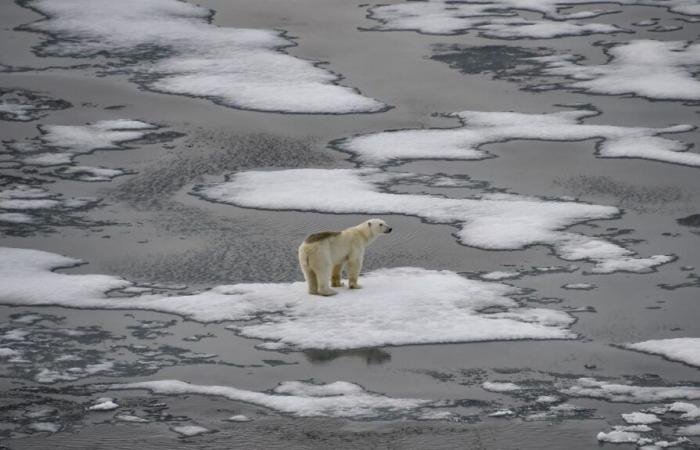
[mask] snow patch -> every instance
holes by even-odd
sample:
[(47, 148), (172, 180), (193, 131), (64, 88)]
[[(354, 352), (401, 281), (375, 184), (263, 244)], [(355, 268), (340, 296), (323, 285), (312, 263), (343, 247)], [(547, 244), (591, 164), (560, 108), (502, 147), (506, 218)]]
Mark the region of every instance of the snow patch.
[[(566, 201), (547, 201), (533, 197), (507, 194), (485, 194), (479, 197), (451, 198), (419, 194), (398, 194), (385, 191), (385, 185), (412, 177), (409, 173), (384, 172), (378, 169), (292, 169), (288, 170), (240, 172), (230, 175), (226, 182), (195, 187), (194, 193), (208, 200), (232, 204), (240, 207), (274, 210), (293, 210), (343, 214), (397, 214), (420, 217), (428, 222), (460, 226), (457, 237), (465, 245), (486, 249), (512, 250), (538, 244), (550, 245), (560, 258), (567, 260), (589, 260), (595, 263), (592, 273), (609, 273), (619, 270), (649, 272), (656, 266), (672, 261), (673, 256), (657, 255), (647, 258), (636, 258), (633, 252), (609, 241), (580, 234), (563, 231), (566, 227), (588, 220), (612, 218), (620, 212), (617, 208)], [(524, 225), (513, 227), (512, 222)]]
[(610, 383), (590, 378), (579, 378), (574, 385), (567, 388), (561, 389), (563, 394), (575, 397), (584, 397), (601, 399), (613, 402), (642, 403), (649, 403), (680, 399), (690, 399), (688, 400), (700, 399), (700, 387), (690, 386), (661, 386), (657, 387), (651, 386), (637, 386), (631, 385)]
[(586, 118), (598, 115), (598, 111), (590, 109), (576, 109), (578, 110), (539, 114), (510, 112), (463, 111), (447, 115), (461, 120), (461, 127), (444, 129), (414, 129), (380, 132), (339, 140), (334, 144), (339, 149), (353, 154), (358, 160), (366, 164), (382, 165), (396, 160), (439, 159), (478, 160), (494, 156), (481, 148), (485, 144), (521, 139), (549, 141), (576, 141), (592, 139), (602, 140), (596, 146), (596, 156), (603, 158), (638, 158), (692, 166), (700, 166), (700, 154), (689, 152), (690, 145), (661, 135), (687, 132), (696, 128), (692, 125), (675, 125), (662, 128), (635, 127), (589, 124), (581, 123)]
[(44, 43), (38, 52), (44, 55), (82, 57), (105, 55), (125, 63), (119, 72), (127, 72), (142, 86), (153, 91), (206, 98), (223, 105), (236, 108), (297, 113), (330, 113), (337, 114), (381, 111), (386, 108), (384, 104), (361, 95), (353, 89), (337, 85), (340, 77), (309, 62), (283, 53), (282, 48), (294, 45), (280, 31), (217, 27), (210, 22), (212, 12), (206, 8), (175, 0), (122, 0), (116, 3), (110, 0), (32, 0), (25, 3), (49, 17), (23, 27), (28, 30), (49, 33), (54, 39)]
[[(583, 65), (578, 62), (577, 58), (568, 54), (537, 57), (532, 59), (545, 65), (543, 73), (547, 75), (566, 77), (567, 81), (561, 85), (574, 90), (597, 94), (614, 95), (630, 94), (651, 99), (680, 100), (700, 100), (700, 81), (693, 76), (700, 64), (700, 44), (691, 44), (681, 41), (635, 40), (611, 47), (606, 52), (611, 59), (605, 64), (597, 65)], [(697, 166), (697, 155), (678, 153), (673, 158), (674, 147), (672, 146), (669, 153), (661, 151), (677, 163)], [(630, 140), (618, 150), (624, 153), (628, 151), (637, 152), (634, 141)], [(691, 158), (691, 163), (683, 162), (685, 158)]]
[(660, 355), (670, 360), (682, 362), (693, 366), (700, 367), (700, 338), (674, 338), (670, 339), (650, 340), (636, 343), (621, 345), (625, 348), (641, 352)]
[(144, 389), (157, 394), (178, 395), (203, 395), (221, 397), (231, 400), (253, 404), (298, 417), (332, 417), (358, 419), (401, 417), (411, 417), (424, 408), (429, 407), (435, 403), (428, 400), (402, 398), (393, 398), (367, 391), (358, 385), (351, 383), (339, 381), (333, 383), (318, 385), (300, 381), (283, 382), (269, 393), (250, 391), (224, 386), (208, 386), (191, 384), (176, 380), (159, 380), (106, 386), (107, 389)]
[[(132, 286), (131, 282), (115, 277), (100, 275), (78, 275), (55, 273), (52, 269), (74, 266), (81, 261), (42, 251), (0, 247), (0, 303), (18, 305), (50, 305), (83, 308), (124, 309), (150, 310), (180, 315), (204, 322), (241, 321), (233, 327), (242, 336), (275, 341), (275, 349), (288, 348), (297, 349), (312, 348), (343, 349), (390, 345), (522, 339), (571, 339), (577, 336), (567, 329), (575, 319), (564, 312), (537, 308), (524, 308), (507, 296), (517, 293), (517, 289), (507, 285), (467, 279), (451, 271), (439, 271), (408, 267), (379, 270), (362, 275), (364, 290), (342, 290), (331, 302), (326, 298), (308, 295), (304, 282), (269, 284), (241, 284), (216, 287), (210, 290), (194, 294), (166, 296), (158, 294), (115, 298), (106, 296), (105, 292)], [(479, 312), (494, 307), (501, 311), (496, 313)], [(51, 379), (62, 374), (49, 373), (45, 375)]]

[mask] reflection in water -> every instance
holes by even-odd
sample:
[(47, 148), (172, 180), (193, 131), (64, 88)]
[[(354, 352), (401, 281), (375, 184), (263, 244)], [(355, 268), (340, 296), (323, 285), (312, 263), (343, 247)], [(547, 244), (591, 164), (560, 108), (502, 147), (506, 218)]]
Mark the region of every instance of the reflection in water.
[(367, 349), (343, 350), (308, 350), (303, 352), (308, 361), (312, 363), (323, 363), (328, 362), (340, 357), (356, 357), (365, 358), (367, 365), (381, 364), (390, 360), (391, 358), (391, 354), (383, 350), (376, 348), (371, 348)]

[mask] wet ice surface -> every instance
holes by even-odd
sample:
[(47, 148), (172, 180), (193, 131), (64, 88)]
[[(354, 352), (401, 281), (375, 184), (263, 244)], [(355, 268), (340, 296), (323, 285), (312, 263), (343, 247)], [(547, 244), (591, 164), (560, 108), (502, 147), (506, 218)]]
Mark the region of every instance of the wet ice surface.
[[(292, 210), (347, 214), (400, 214), (420, 217), (430, 223), (456, 224), (461, 228), (457, 235), (462, 244), (486, 249), (513, 250), (537, 244), (550, 245), (557, 255), (566, 260), (588, 260), (596, 263), (591, 271), (595, 273), (610, 273), (618, 271), (649, 272), (655, 267), (673, 261), (673, 255), (654, 255), (648, 258), (636, 257), (633, 252), (609, 241), (561, 230), (584, 221), (612, 218), (620, 212), (616, 208), (566, 201), (546, 201), (532, 197), (504, 194), (487, 194), (469, 198), (457, 199), (438, 196), (399, 194), (389, 192), (383, 187), (394, 182), (409, 179), (413, 174), (407, 173), (385, 172), (374, 169), (293, 169), (282, 171), (254, 171), (231, 174), (226, 182), (196, 187), (194, 192), (205, 199), (243, 207), (280, 210)], [(527, 227), (512, 227), (511, 223), (526, 223)]]
[(686, 132), (695, 129), (693, 125), (677, 125), (659, 129), (582, 124), (585, 118), (598, 115), (594, 110), (581, 109), (547, 114), (530, 114), (498, 112), (463, 111), (449, 115), (459, 119), (463, 128), (424, 130), (403, 130), (366, 135), (336, 142), (339, 149), (352, 153), (357, 160), (366, 164), (385, 164), (395, 160), (426, 159), (453, 159), (478, 160), (495, 156), (480, 148), (486, 144), (519, 139), (573, 141), (592, 139), (603, 140), (596, 145), (596, 156), (604, 158), (640, 158), (700, 167), (700, 154), (687, 151), (691, 145), (661, 136), (665, 134)]
[[(0, 7), (0, 42), (6, 43), (1, 65), (0, 130), (6, 151), (0, 155), (0, 247), (7, 249), (0, 300), (17, 306), (0, 306), (0, 437), (10, 448), (89, 448), (98, 442), (111, 448), (513, 448), (613, 448), (612, 440), (629, 440), (617, 448), (697, 448), (700, 414), (694, 340), (698, 336), (697, 179), (697, 106), (686, 98), (659, 103), (633, 97), (653, 90), (693, 95), (696, 47), (678, 42), (696, 41), (692, 2), (602, 4), (496, 3), (397, 2), (386, 8), (344, 1), (292, 3), (206, 0), (200, 5), (146, 0), (83, 23), (68, 23), (60, 13), (41, 23), (39, 14), (10, 2)], [(396, 231), (368, 248), (360, 291), (343, 290), (331, 300), (305, 297), (293, 250), (309, 232), (343, 228), (366, 219), (361, 211), (394, 212), (401, 206), (414, 212), (386, 215)], [(295, 200), (269, 206), (264, 187), (250, 208), (212, 202), (188, 195), (195, 186), (218, 186), (224, 177), (269, 172), (270, 188), (292, 169), (314, 169), (343, 186), (349, 173), (362, 199), (323, 186), (314, 196), (333, 208)], [(265, 109), (282, 103), (297, 108), (382, 108), (371, 96), (396, 107), (379, 115), (269, 115), (223, 107), (185, 93), (204, 87), (210, 100), (239, 108)], [(368, 7), (374, 13), (432, 8), (445, 17), (413, 17), (415, 32), (443, 28), (448, 35), (365, 32), (380, 23), (364, 16)], [(234, 86), (236, 99), (248, 93), (241, 85), (213, 83), (246, 61), (240, 80), (264, 83), (247, 106), (220, 98), (221, 89)], [(475, 219), (502, 209), (503, 228), (484, 225), (470, 237), (482, 246), (455, 245)], [(98, 130), (93, 125), (125, 118), (160, 128)], [(307, 90), (275, 84), (301, 74), (315, 93), (333, 92), (319, 104)], [(253, 53), (231, 62), (242, 35), (259, 37)], [(147, 133), (137, 141), (94, 140), (102, 131)], [(61, 28), (55, 37), (12, 30), (21, 25)], [(148, 7), (160, 19), (146, 40), (141, 32)], [(562, 244), (605, 258), (593, 261), (563, 252)], [(32, 4), (62, 9), (83, 3), (43, 1)], [(22, 249), (44, 250), (28, 266)], [(502, 236), (521, 251), (498, 249)], [(112, 146), (130, 151), (91, 151), (95, 145)], [(610, 96), (573, 84), (591, 82)], [(541, 215), (565, 220), (542, 227)], [(490, 16), (457, 17), (465, 9)], [(196, 29), (186, 42), (170, 39)], [(98, 8), (79, 11), (81, 17), (97, 15)], [(632, 72), (629, 84), (611, 82)], [(558, 65), (572, 74), (548, 73)], [(287, 74), (277, 63), (300, 70)]]
[(46, 33), (53, 37), (40, 47), (39, 54), (86, 58), (105, 53), (120, 62), (124, 71), (131, 74), (133, 80), (144, 87), (158, 92), (203, 97), (227, 106), (248, 109), (297, 113), (325, 113), (338, 114), (382, 111), (387, 105), (361, 95), (353, 89), (336, 85), (339, 77), (311, 62), (292, 57), (281, 50), (294, 44), (278, 31), (216, 27), (210, 23), (212, 11), (176, 0), (130, 1), (118, 4), (108, 1), (60, 0), (35, 0), (22, 2), (25, 6), (41, 12), (48, 19), (25, 25), (24, 30)]
[(64, 100), (56, 99), (37, 93), (21, 89), (12, 89), (0, 88), (0, 120), (15, 121), (23, 122), (36, 120), (45, 116), (50, 110), (59, 110), (68, 108), (72, 105)]

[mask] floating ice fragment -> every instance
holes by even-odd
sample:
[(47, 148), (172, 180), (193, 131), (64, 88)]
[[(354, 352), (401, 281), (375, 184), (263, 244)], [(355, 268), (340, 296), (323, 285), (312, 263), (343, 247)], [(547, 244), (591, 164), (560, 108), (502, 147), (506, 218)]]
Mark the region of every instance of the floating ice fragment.
[(233, 415), (226, 419), (225, 420), (233, 422), (247, 422), (252, 421), (252, 419), (245, 415), (239, 414), (237, 415)]
[(642, 403), (646, 403), (657, 402), (680, 399), (700, 399), (700, 387), (692, 386), (639, 386), (610, 383), (603, 381), (599, 381), (593, 378), (579, 378), (574, 385), (560, 390), (563, 394), (575, 397), (587, 397), (601, 399), (613, 402)]
[(478, 160), (494, 157), (481, 147), (487, 144), (520, 139), (550, 141), (576, 141), (592, 139), (603, 140), (596, 145), (596, 156), (603, 158), (639, 158), (700, 167), (700, 154), (689, 152), (690, 145), (661, 135), (687, 132), (696, 128), (691, 125), (675, 125), (662, 128), (630, 127), (581, 123), (586, 118), (598, 115), (598, 111), (591, 109), (576, 109), (578, 110), (540, 114), (509, 112), (462, 111), (449, 115), (460, 119), (461, 127), (442, 129), (414, 129), (379, 132), (340, 140), (333, 143), (337, 148), (353, 154), (355, 158), (366, 164), (383, 165), (395, 160), (436, 159)]
[[(378, 169), (291, 169), (289, 170), (240, 172), (230, 175), (226, 182), (195, 187), (194, 193), (208, 200), (232, 204), (240, 207), (274, 210), (293, 210), (345, 214), (399, 214), (420, 217), (431, 223), (451, 224), (461, 227), (456, 236), (465, 245), (486, 249), (510, 250), (538, 244), (551, 246), (558, 256), (566, 260), (588, 260), (596, 263), (591, 272), (609, 273), (619, 270), (642, 273), (652, 271), (654, 267), (672, 261), (673, 256), (657, 255), (647, 258), (636, 257), (633, 252), (609, 241), (563, 230), (568, 227), (587, 220), (611, 218), (620, 212), (618, 208), (565, 201), (548, 201), (532, 197), (501, 194), (485, 194), (479, 197), (451, 198), (419, 194), (398, 194), (385, 191), (386, 185), (413, 176), (408, 173), (385, 172)], [(514, 227), (513, 222), (524, 225)]]
[(632, 412), (634, 413), (622, 414), (622, 417), (625, 422), (629, 424), (648, 424), (657, 423), (661, 421), (656, 415), (648, 413), (638, 412)]
[(250, 391), (224, 386), (208, 386), (191, 384), (176, 380), (161, 380), (123, 384), (107, 385), (106, 389), (145, 389), (157, 394), (178, 395), (185, 394), (215, 396), (266, 407), (279, 412), (299, 417), (338, 417), (356, 419), (410, 417), (421, 412), (421, 409), (436, 403), (429, 400), (394, 398), (366, 391), (356, 384), (340, 381), (323, 385), (316, 385), (305, 382), (286, 382), (281, 384), (270, 393)]
[(690, 425), (680, 427), (676, 430), (676, 434), (683, 435), (700, 436), (700, 423), (696, 424)]
[(660, 355), (670, 360), (682, 362), (693, 366), (700, 367), (700, 338), (673, 338), (669, 339), (650, 340), (637, 343), (627, 344), (621, 346), (625, 348), (641, 352)]
[(591, 290), (596, 288), (596, 285), (591, 283), (570, 283), (562, 286), (563, 289), (572, 290)]
[(482, 388), (488, 391), (501, 393), (506, 392), (516, 392), (525, 389), (525, 387), (509, 382), (494, 382), (488, 381), (481, 384)]
[(638, 433), (634, 432), (623, 431), (617, 430), (612, 431), (607, 433), (603, 432), (599, 432), (596, 436), (598, 440), (602, 442), (617, 443), (636, 443), (641, 437)]
[(116, 409), (120, 406), (114, 402), (112, 398), (108, 398), (104, 397), (106, 398), (101, 398), (97, 399), (93, 405), (88, 408), (88, 410), (95, 411), (108, 411)]
[(213, 432), (206, 428), (200, 426), (194, 425), (184, 425), (182, 426), (176, 426), (171, 428), (171, 430), (185, 437), (190, 437)]
[(175, 0), (47, 0), (31, 0), (23, 3), (48, 17), (23, 27), (28, 30), (49, 33), (52, 37), (37, 50), (43, 55), (85, 57), (100, 55), (123, 62), (119, 72), (127, 72), (143, 87), (153, 91), (206, 98), (223, 105), (245, 109), (299, 113), (324, 113), (339, 114), (383, 111), (387, 106), (377, 101), (363, 96), (353, 89), (337, 85), (340, 76), (319, 67), (313, 62), (305, 61), (283, 53), (282, 49), (294, 44), (278, 31), (219, 27), (212, 24), (212, 10)]
[(135, 415), (127, 414), (117, 414), (114, 418), (119, 421), (125, 422), (136, 423), (147, 423), (151, 421)]
[(520, 276), (520, 272), (514, 271), (495, 271), (486, 273), (480, 275), (480, 278), (489, 281), (496, 281), (500, 280), (516, 278)]
[[(582, 65), (571, 55), (556, 55), (532, 58), (545, 65), (544, 74), (569, 78), (560, 85), (573, 89), (596, 94), (615, 95), (631, 94), (652, 99), (679, 100), (700, 100), (700, 81), (693, 76), (700, 64), (700, 45), (678, 41), (635, 40), (611, 47), (605, 52), (611, 57), (607, 63), (600, 65)], [(653, 150), (659, 143), (652, 140), (649, 148), (647, 139), (636, 142), (643, 145), (644, 150), (635, 148), (636, 144), (635, 140), (628, 140), (619, 150), (623, 155), (627, 152), (636, 153), (651, 148), (653, 154), (660, 150), (671, 162), (698, 166), (697, 154), (672, 153), (678, 151), (675, 145), (665, 148), (668, 143), (661, 146), (659, 150)]]
[[(151, 295), (117, 298), (106, 297), (106, 291), (132, 286), (130, 282), (119, 278), (101, 275), (77, 275), (57, 273), (51, 269), (76, 265), (80, 261), (41, 251), (0, 247), (0, 303), (19, 305), (55, 305), (64, 307), (150, 310), (180, 315), (204, 322), (231, 320), (243, 321), (236, 325), (236, 332), (243, 336), (275, 341), (275, 348), (301, 349), (312, 348), (343, 349), (390, 345), (523, 339), (569, 339), (577, 337), (568, 328), (574, 319), (565, 312), (535, 308), (524, 308), (507, 296), (518, 292), (515, 288), (506, 285), (467, 279), (451, 271), (437, 271), (418, 268), (398, 268), (377, 270), (363, 275), (365, 287), (362, 291), (342, 290), (331, 303), (324, 298), (307, 295), (305, 283), (247, 284), (220, 286), (200, 293), (174, 296)], [(75, 375), (50, 372), (43, 374), (46, 379)], [(479, 312), (496, 306), (502, 313)]]

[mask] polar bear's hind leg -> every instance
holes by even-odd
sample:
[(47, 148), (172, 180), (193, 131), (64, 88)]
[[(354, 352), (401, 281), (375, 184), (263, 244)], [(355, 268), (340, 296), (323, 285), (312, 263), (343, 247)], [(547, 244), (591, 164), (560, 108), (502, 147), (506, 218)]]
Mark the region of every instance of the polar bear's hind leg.
[(342, 287), (343, 285), (342, 280), (341, 282), (341, 277), (343, 266), (342, 262), (341, 264), (335, 265), (333, 269), (331, 280), (331, 286), (334, 287)]

